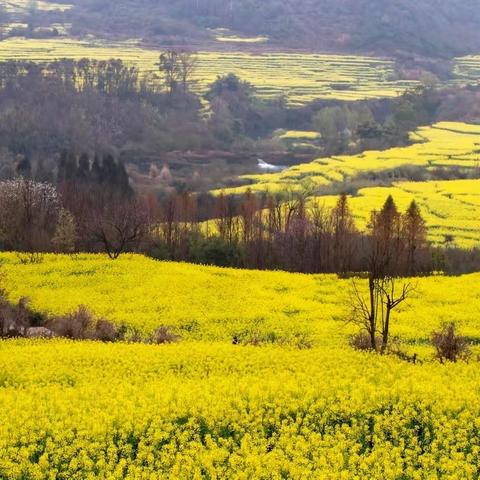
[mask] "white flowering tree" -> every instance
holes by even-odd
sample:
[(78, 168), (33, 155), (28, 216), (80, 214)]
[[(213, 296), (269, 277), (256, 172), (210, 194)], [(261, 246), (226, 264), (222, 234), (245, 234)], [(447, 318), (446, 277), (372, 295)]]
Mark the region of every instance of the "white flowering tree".
[(0, 182), (0, 241), (4, 249), (13, 250), (30, 254), (32, 260), (37, 252), (49, 251), (61, 209), (61, 203), (57, 191), (53, 185), (22, 178)]

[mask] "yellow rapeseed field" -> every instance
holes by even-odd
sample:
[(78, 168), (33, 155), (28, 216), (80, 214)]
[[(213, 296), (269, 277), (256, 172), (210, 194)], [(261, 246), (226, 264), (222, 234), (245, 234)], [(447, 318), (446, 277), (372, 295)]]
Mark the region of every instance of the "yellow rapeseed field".
[[(226, 189), (224, 193), (239, 194), (247, 191), (294, 192), (313, 187), (326, 187), (336, 184), (340, 190), (344, 183), (347, 190), (350, 181), (362, 179), (366, 183), (376, 183), (381, 176), (384, 182), (392, 182), (392, 186), (363, 188), (349, 200), (359, 228), (364, 228), (368, 222), (372, 209), (380, 209), (388, 195), (392, 195), (401, 210), (405, 210), (413, 199), (419, 204), (427, 224), (430, 240), (438, 245), (447, 242), (466, 248), (480, 245), (480, 179), (419, 182), (395, 182), (395, 169), (409, 173), (407, 169), (429, 171), (436, 170), (469, 172), (475, 177), (480, 175), (480, 125), (444, 122), (428, 127), (422, 127), (410, 136), (417, 142), (410, 146), (382, 151), (368, 151), (358, 155), (320, 158), (312, 162), (291, 167), (279, 173), (250, 175), (243, 177), (253, 183), (245, 186)], [(338, 196), (320, 196), (315, 198), (316, 203), (334, 206)]]
[(456, 59), (454, 71), (455, 75), (458, 77), (457, 82), (461, 84), (465, 82), (472, 84), (480, 84), (480, 55), (472, 55), (468, 56), (462, 57)]
[(302, 164), (291, 167), (279, 173), (252, 175), (247, 175), (243, 178), (254, 183), (250, 185), (225, 190), (226, 193), (242, 193), (249, 189), (253, 191), (284, 191), (288, 189), (293, 191), (302, 189), (305, 184), (319, 186), (327, 186), (337, 182), (347, 182), (356, 178), (360, 175), (377, 174), (387, 174), (393, 170), (403, 167), (415, 167), (428, 170), (453, 167), (471, 170), (476, 170), (480, 168), (480, 125), (474, 125), (451, 122), (441, 122), (432, 126), (422, 127), (410, 135), (414, 143), (407, 147), (397, 147), (382, 151), (367, 151), (357, 155), (320, 158), (309, 163)]
[[(290, 104), (303, 104), (318, 98), (328, 98), (348, 100), (397, 96), (418, 83), (413, 81), (393, 80), (394, 70), (394, 61), (364, 56), (299, 53), (271, 53), (257, 54), (239, 51), (202, 51), (197, 53), (197, 66), (194, 77), (194, 89), (199, 93), (204, 93), (217, 76), (229, 73), (234, 73), (255, 86), (258, 94), (265, 98), (282, 95), (286, 96)], [(102, 60), (118, 58), (129, 64), (138, 66), (143, 72), (157, 72), (160, 50), (143, 48), (135, 39), (129, 42), (103, 42), (99, 40), (89, 41), (70, 38), (46, 39), (7, 38), (0, 43), (0, 60), (27, 60), (45, 62), (63, 58), (78, 60), (82, 58), (90, 58)]]
[[(357, 195), (349, 197), (349, 203), (355, 218), (358, 228), (365, 229), (369, 222), (372, 210), (380, 210), (387, 197), (391, 194), (399, 209), (405, 212), (412, 200), (416, 201), (427, 224), (429, 240), (436, 244), (442, 244), (447, 243), (465, 248), (480, 247), (480, 179), (466, 180), (435, 181), (423, 182), (399, 182), (390, 187), (374, 187), (360, 189)], [(314, 200), (320, 204), (331, 207), (338, 201), (338, 196), (320, 196)]]
[[(24, 264), (13, 254), (1, 254), (3, 282), (10, 300), (15, 301), (22, 297), (29, 297), (33, 308), (38, 311), (51, 314), (65, 314), (73, 311), (83, 304), (98, 316), (149, 333), (159, 326), (172, 326), (178, 330), (184, 339), (230, 341), (236, 335), (258, 334), (260, 338), (295, 345), (298, 338), (309, 337), (315, 345), (343, 345), (351, 329), (343, 323), (349, 303), (350, 279), (339, 279), (333, 275), (309, 275), (219, 268), (169, 262), (160, 262), (137, 255), (125, 255), (116, 261), (108, 261), (105, 256), (84, 254), (72, 256), (46, 255), (41, 263)], [(415, 279), (419, 291), (398, 314), (397, 334), (409, 342), (424, 341), (442, 322), (455, 321), (466, 334), (475, 336), (478, 330), (480, 275), (476, 274), (457, 278), (440, 276)]]
[[(415, 365), (393, 358), (357, 352), (348, 347), (347, 338), (352, 329), (343, 323), (349, 281), (330, 276), (234, 270), (155, 261), (129, 254), (113, 262), (100, 255), (45, 256), (41, 264), (21, 264), (15, 254), (2, 254), (3, 285), (12, 300), (29, 294), (32, 307), (43, 312), (64, 313), (84, 303), (96, 314), (149, 332), (160, 324), (176, 326), (182, 338), (179, 343), (161, 346), (137, 344), (26, 340), (0, 341), (0, 479), (323, 479), (327, 480), (470, 479), (478, 477), (480, 460), (480, 379), (477, 362), (443, 365), (433, 359), (433, 348), (426, 343), (431, 332), (444, 321), (456, 321), (460, 329), (472, 339), (477, 339), (480, 314), (480, 274), (451, 278), (441, 276), (419, 279), (417, 295), (400, 311), (392, 328), (407, 350), (418, 352), (423, 362)], [(232, 345), (232, 335), (256, 334), (267, 341), (259, 346)], [(311, 338), (311, 348), (301, 348), (293, 340), (301, 334)]]
[(480, 380), (477, 363), (445, 365), (435, 362), (415, 366), (391, 357), (381, 358), (343, 348), (296, 350), (283, 347), (241, 347), (219, 343), (189, 342), (166, 346), (157, 346), (96, 343), (5, 341), (0, 343), (0, 426), (0, 479), (173, 479), (335, 479), (356, 480), (441, 479), (460, 480), (477, 478), (480, 459)]

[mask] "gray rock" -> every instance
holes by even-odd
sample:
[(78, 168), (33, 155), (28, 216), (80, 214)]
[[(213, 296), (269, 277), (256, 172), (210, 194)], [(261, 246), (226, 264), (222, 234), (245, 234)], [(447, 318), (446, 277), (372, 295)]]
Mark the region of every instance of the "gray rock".
[(50, 330), (44, 327), (31, 327), (27, 329), (26, 328), (25, 336), (28, 338), (51, 338), (55, 337), (55, 333)]

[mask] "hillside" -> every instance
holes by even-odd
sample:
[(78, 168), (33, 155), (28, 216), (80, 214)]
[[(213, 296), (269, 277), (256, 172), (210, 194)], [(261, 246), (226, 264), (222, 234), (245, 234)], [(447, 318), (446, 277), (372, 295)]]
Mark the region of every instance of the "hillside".
[(390, 54), (407, 53), (445, 58), (480, 51), (480, 33), (477, 26), (480, 19), (480, 11), (477, 0), (424, 0), (420, 2), (412, 0), (242, 0), (182, 0), (174, 2), (167, 0), (72, 0), (73, 8), (52, 12), (45, 9), (36, 15), (35, 22), (43, 22), (48, 18), (55, 23), (64, 22), (72, 25), (71, 32), (76, 35), (92, 34), (97, 37), (141, 38), (148, 43), (160, 44), (168, 42), (194, 44), (205, 44), (216, 35), (210, 29), (227, 28), (238, 34), (251, 37), (265, 36), (270, 39), (270, 44), (281, 47), (311, 49), (322, 51), (334, 51)]
[(0, 0), (0, 480), (480, 480), (480, 0)]
[(170, 44), (207, 45), (220, 35), (215, 29), (230, 29), (232, 34), (221, 33), (226, 44), (232, 41), (237, 44), (245, 37), (258, 41), (242, 42), (243, 48), (268, 41), (270, 47), (306, 49), (320, 51), (414, 55), (446, 58), (480, 51), (480, 33), (477, 26), (480, 19), (480, 11), (476, 0), (426, 0), (419, 2), (412, 0), (263, 0), (203, 0), (181, 0), (174, 2), (166, 0), (73, 0), (69, 3), (57, 2), (29, 2), (22, 0), (0, 2), (3, 9), (0, 20), (16, 29), (42, 28), (35, 36), (49, 35), (47, 29), (52, 26), (61, 34), (65, 28), (74, 35), (83, 37), (87, 35), (118, 39), (141, 38), (146, 44), (163, 45)]
[[(281, 272), (264, 272), (201, 266), (170, 262), (160, 262), (137, 255), (126, 255), (112, 263), (104, 255), (46, 255), (40, 264), (22, 264), (15, 254), (2, 254), (4, 286), (10, 300), (14, 302), (28, 295), (33, 309), (44, 314), (63, 314), (74, 311), (83, 303), (97, 316), (148, 335), (161, 325), (166, 325), (178, 332), (184, 340), (231, 342), (234, 336), (249, 344), (256, 336), (259, 343), (270, 343), (301, 347), (304, 340), (315, 346), (341, 346), (346, 344), (354, 326), (345, 324), (352, 281), (332, 275), (306, 275)], [(428, 337), (431, 331), (445, 321), (456, 321), (465, 333), (473, 337), (479, 333), (476, 320), (480, 307), (478, 295), (480, 289), (479, 274), (458, 277), (435, 276), (415, 279), (418, 292), (396, 316), (395, 332), (406, 342), (413, 344)], [(439, 310), (438, 304), (449, 306)], [(427, 348), (424, 353), (429, 354), (434, 352)]]

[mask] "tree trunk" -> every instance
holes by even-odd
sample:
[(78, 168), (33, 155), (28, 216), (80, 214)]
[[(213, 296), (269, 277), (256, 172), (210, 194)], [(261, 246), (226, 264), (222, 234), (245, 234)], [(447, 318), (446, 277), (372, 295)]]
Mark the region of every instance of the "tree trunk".
[(369, 331), (372, 350), (377, 350), (376, 339), (376, 312), (375, 289), (375, 281), (371, 275), (369, 278), (369, 284), (370, 306)]

